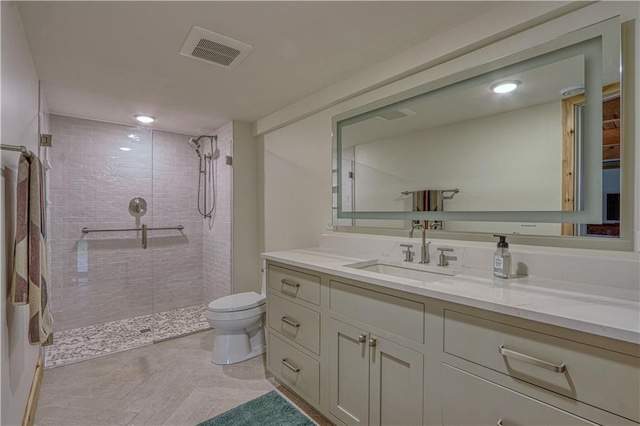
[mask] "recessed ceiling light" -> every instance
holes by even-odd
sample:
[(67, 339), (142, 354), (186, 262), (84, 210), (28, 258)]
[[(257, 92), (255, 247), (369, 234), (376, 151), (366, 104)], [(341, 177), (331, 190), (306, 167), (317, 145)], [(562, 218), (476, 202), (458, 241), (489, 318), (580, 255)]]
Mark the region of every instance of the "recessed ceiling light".
[(561, 90), (561, 96), (566, 97), (572, 96), (584, 93), (584, 86), (580, 85), (576, 86), (572, 86), (565, 88)]
[(513, 81), (506, 81), (494, 84), (495, 85), (491, 86), (491, 90), (495, 93), (502, 94), (511, 92), (515, 90), (521, 83), (522, 82), (515, 80), (511, 80)]
[(137, 120), (142, 123), (147, 124), (151, 123), (155, 121), (155, 117), (145, 114), (135, 114), (134, 117)]
[(125, 151), (131, 151), (131, 148), (127, 147), (120, 147), (120, 150)]

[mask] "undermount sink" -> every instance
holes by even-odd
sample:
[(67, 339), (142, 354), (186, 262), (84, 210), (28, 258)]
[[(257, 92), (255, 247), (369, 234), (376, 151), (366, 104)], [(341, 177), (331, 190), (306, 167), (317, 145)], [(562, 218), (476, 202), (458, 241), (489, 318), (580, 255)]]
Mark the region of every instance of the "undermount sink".
[(423, 282), (432, 282), (441, 280), (446, 277), (456, 275), (457, 271), (453, 270), (449, 270), (444, 267), (430, 266), (428, 265), (414, 264), (407, 262), (397, 262), (378, 259), (344, 266), (356, 269), (397, 277), (415, 280)]

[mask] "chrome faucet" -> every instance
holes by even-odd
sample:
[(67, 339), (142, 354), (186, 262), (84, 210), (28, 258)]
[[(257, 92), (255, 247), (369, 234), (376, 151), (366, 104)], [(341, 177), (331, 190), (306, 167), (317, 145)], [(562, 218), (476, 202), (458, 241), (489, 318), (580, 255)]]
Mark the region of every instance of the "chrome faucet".
[(419, 223), (417, 223), (412, 226), (409, 236), (411, 238), (413, 238), (413, 233), (416, 228), (422, 228), (422, 236), (421, 255), (421, 259), (419, 263), (424, 264), (428, 264), (430, 261), (430, 257), (428, 247), (431, 243), (426, 241), (426, 229), (424, 225)]

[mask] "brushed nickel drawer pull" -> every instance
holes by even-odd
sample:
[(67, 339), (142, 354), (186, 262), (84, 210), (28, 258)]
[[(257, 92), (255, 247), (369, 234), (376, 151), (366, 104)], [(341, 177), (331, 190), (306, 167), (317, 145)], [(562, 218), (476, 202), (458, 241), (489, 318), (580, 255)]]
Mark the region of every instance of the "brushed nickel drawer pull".
[(283, 316), (282, 318), (281, 316), (281, 321), (293, 327), (298, 328), (300, 325), (300, 323), (298, 323), (285, 316)]
[(517, 352), (504, 348), (504, 345), (499, 345), (499, 353), (505, 357), (509, 357), (523, 361), (543, 368), (556, 373), (564, 373), (566, 369), (565, 364), (557, 365)]
[(285, 285), (292, 286), (292, 287), (299, 288), (300, 286), (300, 284), (296, 282), (291, 281), (287, 279), (281, 279), (281, 283)]
[(368, 337), (364, 334), (360, 334), (362, 335), (359, 335), (358, 340), (359, 343), (365, 343), (367, 338)]
[(286, 358), (283, 358), (281, 362), (283, 365), (292, 371), (296, 373), (300, 372), (300, 368), (294, 366), (288, 362)]

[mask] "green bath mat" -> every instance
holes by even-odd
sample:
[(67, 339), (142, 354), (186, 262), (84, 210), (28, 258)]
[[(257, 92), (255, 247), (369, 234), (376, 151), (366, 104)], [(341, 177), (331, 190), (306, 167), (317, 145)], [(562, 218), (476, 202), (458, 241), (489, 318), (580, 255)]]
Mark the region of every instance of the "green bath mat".
[(313, 426), (317, 425), (274, 390), (264, 395), (241, 405), (205, 421), (196, 426), (253, 426), (257, 425), (262, 426)]

